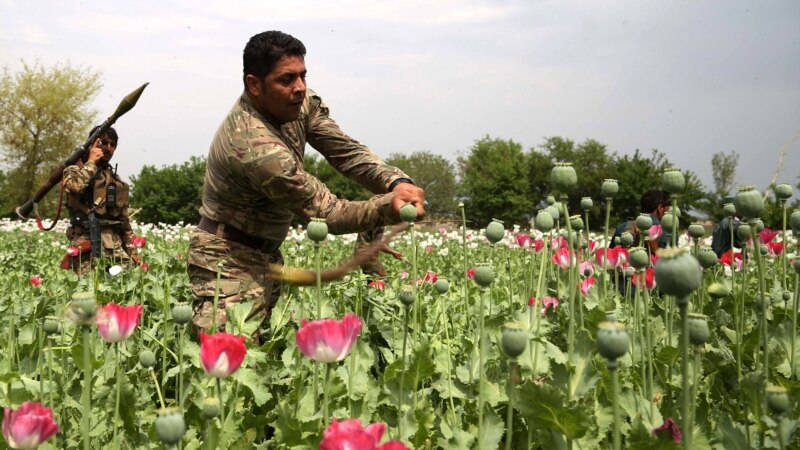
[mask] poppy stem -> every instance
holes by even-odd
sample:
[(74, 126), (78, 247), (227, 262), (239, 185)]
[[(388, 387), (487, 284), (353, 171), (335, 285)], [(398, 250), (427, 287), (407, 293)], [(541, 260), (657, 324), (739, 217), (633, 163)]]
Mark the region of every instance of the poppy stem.
[(157, 379), (154, 371), (152, 367), (151, 366), (148, 370), (150, 375), (152, 379), (161, 405), (161, 409), (166, 409), (166, 406), (161, 392), (160, 385)]
[(326, 366), (325, 378), (324, 382), (323, 403), (323, 421), (322, 428), (324, 429), (327, 425), (329, 421), (329, 395), (328, 393), (329, 389), (328, 385), (330, 380), (331, 367), (333, 363), (327, 363)]
[[(219, 400), (220, 410), (220, 418), (223, 419), (225, 418), (225, 405), (224, 400), (222, 394), (221, 378), (216, 378), (216, 382), (217, 396)], [(222, 425), (224, 426), (224, 422)]]
[(90, 441), (91, 411), (92, 379), (92, 368), (91, 335), (92, 331), (89, 326), (82, 326), (83, 362), (84, 379), (83, 379), (81, 403), (82, 403), (82, 437), (84, 450), (91, 450)]

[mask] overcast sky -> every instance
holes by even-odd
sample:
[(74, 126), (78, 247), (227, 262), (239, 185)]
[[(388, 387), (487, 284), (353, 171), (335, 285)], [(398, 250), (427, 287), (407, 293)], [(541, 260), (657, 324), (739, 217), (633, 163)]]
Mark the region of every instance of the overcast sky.
[[(775, 172), (781, 147), (800, 134), (800, 1), (427, 1), (182, 1), (35, 1), (0, 0), (0, 65), (14, 72), (25, 62), (51, 66), (59, 62), (99, 69), (103, 87), (93, 104), (100, 121), (112, 113), (122, 97), (146, 81), (150, 83), (135, 109), (119, 120), (120, 147), (114, 158), (123, 177), (138, 174), (142, 166), (182, 163), (192, 155), (205, 155), (216, 128), (241, 92), (241, 52), (250, 35), (277, 28), (302, 40), (307, 48), (308, 83), (327, 103), (343, 130), (381, 155), (427, 150), (454, 160), (484, 135), (517, 141), (526, 149), (540, 145), (547, 136), (560, 136), (579, 142), (594, 138), (619, 155), (659, 148), (679, 167), (694, 170), (709, 189), (713, 188), (710, 162), (712, 153), (736, 151), (741, 154), (736, 183), (767, 187)], [(779, 180), (797, 184), (800, 173), (800, 141), (790, 144)]]

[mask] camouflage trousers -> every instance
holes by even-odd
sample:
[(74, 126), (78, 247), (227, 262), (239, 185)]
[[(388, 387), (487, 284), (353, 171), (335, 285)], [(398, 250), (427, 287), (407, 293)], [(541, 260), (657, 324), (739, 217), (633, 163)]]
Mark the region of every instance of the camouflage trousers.
[[(92, 256), (89, 240), (88, 230), (76, 227), (69, 227), (66, 234), (70, 241), (69, 245), (79, 249), (79, 254), (76, 256), (66, 256), (62, 262), (62, 268), (68, 268), (80, 275), (85, 275), (91, 271), (93, 267), (97, 262)], [(121, 237), (113, 228), (103, 227), (100, 234), (100, 241), (103, 248), (102, 255), (105, 260), (106, 267), (116, 264), (129, 268), (134, 265), (132, 260), (125, 248)], [(89, 248), (89, 251), (80, 251), (84, 248)]]
[(216, 315), (218, 328), (223, 330), (227, 319), (226, 310), (237, 302), (254, 301), (253, 308), (246, 320), (258, 320), (263, 324), (277, 301), (281, 291), (281, 284), (264, 277), (269, 264), (284, 264), (279, 250), (267, 253), (224, 239), (200, 229), (196, 229), (190, 239), (187, 269), (193, 295), (193, 322), (195, 326), (208, 332), (212, 329), (214, 309), (214, 297), (217, 286), (217, 271), (220, 270), (219, 293)]

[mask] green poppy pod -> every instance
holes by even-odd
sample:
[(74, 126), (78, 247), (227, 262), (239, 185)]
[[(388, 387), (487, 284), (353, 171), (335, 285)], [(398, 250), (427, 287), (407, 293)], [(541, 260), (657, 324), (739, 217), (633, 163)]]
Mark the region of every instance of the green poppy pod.
[(583, 211), (587, 212), (591, 210), (593, 207), (593, 201), (591, 197), (583, 197), (581, 200), (580, 205)]
[(766, 389), (766, 403), (772, 413), (776, 415), (781, 415), (791, 411), (791, 403), (786, 389), (781, 386), (769, 385)]
[(400, 289), (399, 296), (401, 303), (407, 307), (413, 305), (415, 299), (415, 295), (412, 286), (404, 286)]
[(773, 190), (776, 198), (779, 200), (784, 201), (790, 198), (793, 194), (793, 189), (791, 185), (787, 183), (781, 183), (776, 185)]
[(649, 255), (646, 250), (642, 247), (635, 247), (630, 249), (628, 253), (630, 265), (637, 270), (641, 270), (646, 268), (650, 263), (650, 259)]
[(652, 216), (648, 213), (640, 213), (635, 220), (636, 227), (641, 230), (646, 232), (652, 227), (653, 221)]
[(800, 210), (794, 210), (790, 215), (790, 224), (792, 229), (795, 234), (800, 234)]
[(192, 319), (193, 313), (192, 306), (187, 303), (177, 303), (172, 306), (171, 312), (172, 318), (175, 323), (179, 325), (183, 325), (188, 323)]
[(412, 222), (416, 221), (417, 217), (417, 211), (415, 206), (411, 203), (407, 203), (400, 208), (400, 219), (404, 222), (412, 223)]
[(678, 218), (671, 213), (667, 213), (662, 216), (661, 220), (661, 224), (662, 228), (665, 232), (671, 233), (675, 231), (675, 230), (678, 225)]
[(763, 244), (759, 244), (759, 249), (762, 255), (767, 255), (769, 250), (768, 249), (767, 245)]
[(573, 191), (577, 185), (577, 175), (575, 170), (571, 163), (559, 162), (553, 168), (550, 175), (550, 183), (556, 190), (563, 194), (567, 194)]
[(496, 219), (493, 219), (487, 226), (485, 230), (485, 235), (488, 240), (493, 244), (498, 242), (504, 238), (505, 232), (503, 222)]
[(328, 227), (324, 219), (320, 218), (312, 218), (307, 227), (306, 231), (308, 238), (314, 242), (320, 242), (326, 239), (328, 234)]
[(206, 397), (203, 402), (202, 407), (202, 413), (205, 418), (210, 419), (214, 418), (218, 416), (220, 412), (220, 407), (219, 400), (215, 397)]
[(763, 222), (760, 218), (756, 218), (752, 220), (749, 223), (754, 232), (754, 234), (757, 234), (761, 232), (765, 227), (764, 223)]
[(578, 215), (574, 215), (570, 217), (570, 224), (572, 229), (575, 230), (579, 231), (583, 229), (584, 225), (583, 219)]
[(655, 265), (655, 278), (660, 291), (668, 295), (675, 296), (677, 305), (682, 306), (688, 301), (688, 295), (698, 289), (702, 280), (702, 272), (699, 264), (695, 257), (688, 253), (682, 248), (671, 247), (658, 251), (659, 258)]
[(623, 268), (623, 275), (627, 278), (632, 278), (634, 275), (636, 271), (636, 269), (630, 266)]
[(434, 284), (434, 288), (438, 293), (443, 295), (449, 291), (450, 285), (448, 280), (443, 278), (439, 278)]
[(632, 246), (634, 242), (634, 240), (633, 236), (630, 232), (626, 231), (620, 235), (620, 243), (624, 248), (628, 248)]
[(718, 259), (712, 248), (706, 247), (701, 247), (698, 252), (697, 259), (703, 269), (708, 269), (714, 267), (718, 263)]
[(613, 198), (617, 194), (619, 190), (618, 181), (614, 179), (605, 179), (601, 185), (601, 195), (605, 198)]
[(598, 351), (601, 355), (610, 361), (615, 361), (624, 355), (628, 351), (629, 343), (629, 337), (625, 327), (621, 322), (602, 321), (598, 325), (596, 340)]
[(139, 361), (141, 365), (145, 368), (150, 368), (156, 365), (156, 359), (155, 355), (152, 351), (148, 350), (142, 350), (139, 355)]
[(710, 284), (706, 290), (708, 293), (709, 297), (714, 298), (724, 298), (731, 295), (731, 288), (725, 283), (716, 282)]
[(554, 218), (547, 210), (543, 210), (538, 212), (535, 218), (534, 222), (535, 228), (539, 231), (544, 233), (548, 232), (553, 229), (554, 223)]
[(551, 195), (549, 195), (546, 197), (546, 201), (547, 205), (553, 205), (556, 201), (555, 196)]
[(98, 307), (93, 291), (77, 291), (72, 294), (71, 301), (67, 310), (67, 315), (75, 324), (83, 326), (91, 326), (94, 324), (94, 320)]
[(528, 335), (526, 329), (522, 324), (515, 322), (509, 322), (504, 324), (501, 330), (501, 340), (500, 342), (502, 351), (511, 359), (515, 359), (523, 353), (526, 347), (528, 339)]
[(736, 231), (736, 233), (739, 238), (740, 239), (744, 241), (748, 240), (753, 237), (752, 236), (752, 231), (751, 227), (747, 224), (742, 222)]
[(479, 286), (484, 287), (490, 286), (494, 279), (494, 272), (491, 266), (487, 264), (480, 264), (475, 269), (474, 276), (474, 280)]
[(791, 298), (792, 297), (792, 293), (789, 291), (783, 291), (782, 294), (782, 299), (784, 302), (788, 302)]
[(691, 313), (687, 315), (687, 323), (689, 331), (689, 340), (692, 345), (699, 346), (705, 344), (708, 340), (710, 336), (710, 332), (707, 320), (707, 316), (700, 314)]
[(688, 234), (694, 239), (698, 239), (704, 237), (705, 233), (705, 228), (703, 224), (698, 223), (694, 223), (688, 226)]
[(731, 217), (735, 215), (736, 213), (736, 208), (734, 204), (732, 203), (725, 203), (723, 206), (723, 213), (725, 216), (729, 216)]
[(685, 188), (685, 177), (679, 168), (668, 168), (662, 175), (662, 189), (671, 194), (682, 194)]
[(739, 188), (737, 194), (734, 199), (734, 204), (738, 213), (746, 217), (751, 218), (759, 217), (765, 206), (763, 199), (759, 191), (753, 186), (745, 186)]
[(554, 221), (558, 221), (560, 217), (560, 208), (558, 208), (555, 204), (549, 206), (544, 209), (544, 211), (551, 215), (551, 216)]
[(61, 328), (60, 321), (55, 318), (49, 317), (44, 319), (43, 328), (46, 334), (51, 335), (55, 334), (59, 332)]
[(682, 216), (682, 212), (678, 206), (672, 205), (674, 206), (669, 206), (667, 211), (666, 212), (670, 213), (676, 217), (679, 218), (683, 217)]
[(175, 445), (180, 442), (186, 430), (186, 427), (183, 415), (176, 409), (168, 408), (159, 411), (155, 424), (157, 435), (162, 443), (169, 445)]
[(566, 230), (561, 230), (560, 234), (567, 242), (570, 248), (577, 249), (579, 241), (577, 232), (573, 230), (570, 233)]

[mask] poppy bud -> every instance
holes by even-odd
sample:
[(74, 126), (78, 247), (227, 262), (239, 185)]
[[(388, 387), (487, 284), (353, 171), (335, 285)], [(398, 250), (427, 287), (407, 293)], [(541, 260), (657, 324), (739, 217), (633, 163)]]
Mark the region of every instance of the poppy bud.
[(723, 211), (724, 215), (729, 216), (734, 216), (736, 213), (736, 209), (734, 204), (732, 203), (725, 203), (723, 206)]
[(546, 210), (542, 210), (537, 213), (534, 223), (537, 230), (543, 233), (549, 232), (553, 228), (554, 224), (554, 217)]
[(545, 208), (545, 211), (549, 213), (554, 221), (557, 221), (560, 217), (561, 210), (559, 206), (557, 206), (561, 204), (555, 204), (549, 206)]
[(411, 203), (407, 203), (400, 208), (400, 217), (402, 221), (410, 223), (416, 221), (417, 217), (417, 211), (415, 206)]
[(773, 190), (777, 199), (783, 201), (787, 200), (789, 198), (793, 195), (793, 190), (791, 185), (787, 183), (781, 183), (776, 185)]
[(494, 277), (494, 273), (492, 267), (486, 264), (481, 264), (476, 267), (474, 276), (474, 280), (478, 285), (482, 287), (486, 287), (490, 285), (493, 281)]
[(49, 318), (45, 318), (43, 326), (44, 331), (49, 335), (55, 334), (59, 332), (61, 327), (60, 328), (60, 323), (57, 319), (48, 317)]
[(616, 369), (616, 360), (621, 357), (627, 352), (629, 345), (629, 337), (624, 325), (619, 322), (603, 321), (598, 324), (597, 338), (596, 340), (598, 351), (602, 356), (608, 359), (608, 368), (611, 370)]
[(145, 368), (149, 368), (154, 367), (156, 363), (156, 359), (155, 355), (152, 351), (148, 350), (142, 350), (139, 355), (139, 361), (141, 365)]
[(784, 302), (788, 302), (791, 299), (792, 293), (788, 291), (783, 291), (782, 294), (782, 298)]
[(570, 217), (570, 224), (572, 229), (575, 230), (579, 231), (583, 229), (584, 225), (582, 218), (578, 215), (574, 215)]
[(800, 210), (796, 210), (791, 213), (790, 218), (790, 224), (792, 229), (795, 234), (800, 234)]
[(450, 287), (449, 282), (447, 279), (441, 278), (434, 283), (434, 287), (439, 294), (444, 294), (448, 292)]
[(713, 298), (723, 298), (729, 296), (731, 292), (730, 288), (725, 284), (718, 282), (713, 282), (707, 289), (709, 296)]
[(573, 191), (577, 184), (577, 175), (575, 170), (571, 163), (561, 162), (560, 163), (556, 163), (551, 172), (550, 177), (550, 183), (556, 190), (563, 194), (567, 194)]
[(704, 315), (690, 313), (687, 317), (689, 333), (689, 340), (693, 346), (700, 346), (706, 343), (710, 336), (710, 332), (706, 316)]
[(326, 239), (328, 234), (328, 227), (324, 218), (312, 218), (307, 227), (306, 231), (308, 238), (314, 242), (320, 242)]
[(510, 359), (515, 359), (524, 352), (527, 344), (528, 338), (526, 330), (521, 324), (514, 322), (505, 323), (501, 332), (501, 349)]
[(635, 273), (636, 269), (630, 266), (624, 268), (624, 276), (628, 278), (632, 278)]
[(762, 198), (760, 192), (756, 190), (754, 186), (745, 186), (739, 188), (736, 196), (734, 199), (734, 203), (737, 212), (748, 218), (755, 218), (759, 216), (764, 209), (764, 203)]
[(683, 173), (677, 168), (668, 168), (662, 175), (662, 188), (666, 191), (672, 194), (682, 194), (685, 188), (685, 179)]
[(159, 411), (155, 424), (157, 434), (162, 443), (170, 445), (174, 445), (180, 442), (186, 430), (185, 422), (182, 414), (178, 411), (173, 409), (168, 408)]
[(415, 300), (415, 296), (413, 290), (411, 286), (403, 286), (399, 293), (399, 298), (403, 304), (407, 307), (413, 305)]
[(718, 259), (716, 255), (712, 249), (707, 247), (701, 247), (698, 252), (697, 259), (703, 269), (707, 269), (713, 267), (718, 263)]
[(780, 386), (769, 385), (766, 389), (766, 402), (772, 413), (776, 415), (781, 415), (791, 410), (791, 403), (786, 390), (784, 387)]
[(693, 239), (697, 239), (702, 238), (705, 234), (705, 228), (702, 224), (694, 223), (688, 226), (688, 233)]
[(182, 325), (186, 324), (191, 320), (193, 313), (192, 307), (186, 303), (177, 303), (172, 306), (171, 312), (173, 321), (177, 324)]
[(634, 241), (633, 236), (630, 232), (624, 231), (620, 236), (620, 243), (623, 247), (628, 248), (632, 246)]
[(681, 306), (681, 302), (688, 301), (687, 295), (699, 288), (702, 280), (702, 274), (700, 266), (697, 260), (683, 249), (679, 248), (667, 248), (658, 252), (659, 258), (655, 265), (655, 278), (660, 291), (668, 295), (676, 296), (676, 303)]
[(580, 205), (582, 209), (583, 210), (587, 212), (591, 210), (593, 207), (593, 202), (591, 197), (583, 197), (581, 200)]
[(740, 225), (736, 231), (737, 235), (740, 239), (744, 241), (748, 240), (752, 237), (752, 233), (751, 228), (748, 224), (742, 223)]
[(220, 407), (219, 400), (215, 397), (206, 397), (203, 402), (202, 407), (202, 413), (205, 418), (210, 419), (218, 416), (220, 412)]
[(72, 294), (71, 301), (68, 311), (69, 318), (78, 325), (89, 326), (93, 323), (98, 307), (93, 291), (77, 291)]
[(661, 225), (664, 231), (671, 233), (674, 232), (678, 224), (678, 218), (671, 213), (667, 213), (662, 216), (661, 221)]
[(759, 233), (763, 230), (765, 226), (763, 222), (760, 218), (756, 218), (751, 221), (750, 220), (750, 224), (755, 233)]
[(546, 203), (549, 205), (553, 205), (556, 201), (555, 197), (552, 195), (548, 195), (546, 198)]
[(502, 240), (505, 234), (505, 230), (503, 224), (503, 222), (496, 219), (493, 219), (487, 226), (485, 230), (485, 235), (488, 240), (493, 244), (494, 244)]
[(628, 255), (631, 266), (638, 270), (646, 268), (650, 263), (650, 258), (646, 250), (642, 247), (635, 247), (630, 249)]
[(601, 185), (601, 195), (605, 198), (613, 198), (618, 192), (619, 188), (617, 180), (613, 179), (605, 179)]
[(647, 231), (651, 227), (653, 223), (651, 215), (646, 213), (640, 213), (635, 220), (636, 227), (643, 231)]

